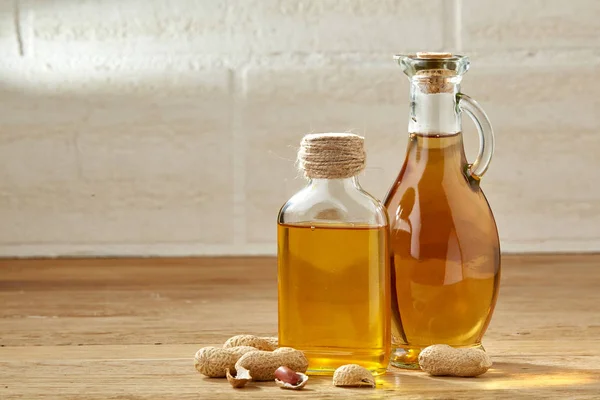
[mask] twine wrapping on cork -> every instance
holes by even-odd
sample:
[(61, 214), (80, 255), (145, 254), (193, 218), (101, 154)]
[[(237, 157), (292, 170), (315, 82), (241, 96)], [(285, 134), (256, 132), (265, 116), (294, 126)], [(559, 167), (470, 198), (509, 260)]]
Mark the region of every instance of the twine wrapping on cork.
[(318, 179), (342, 179), (351, 177), (357, 175), (365, 168), (366, 156), (364, 148), (364, 138), (355, 134), (345, 133), (323, 133), (319, 134), (309, 134), (305, 135), (301, 142), (301, 146), (298, 152), (298, 167), (303, 170), (306, 177)]

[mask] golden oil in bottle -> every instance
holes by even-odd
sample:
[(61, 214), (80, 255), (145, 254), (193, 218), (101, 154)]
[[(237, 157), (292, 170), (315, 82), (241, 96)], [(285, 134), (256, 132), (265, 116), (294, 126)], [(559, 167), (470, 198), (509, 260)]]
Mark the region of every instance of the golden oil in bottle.
[(356, 175), (364, 168), (363, 138), (349, 134), (314, 134), (304, 137), (299, 155), (299, 160), (309, 181), (308, 185), (289, 200), (280, 210), (278, 224), (279, 345), (301, 349), (309, 360), (309, 374), (332, 374), (340, 365), (356, 363), (376, 374), (384, 373), (388, 365), (391, 348), (391, 308), (390, 259), (388, 249), (388, 223), (386, 211), (380, 203), (361, 188)]
[(279, 248), (279, 344), (303, 350), (308, 358), (311, 373), (331, 372), (341, 365), (352, 363), (358, 363), (375, 373), (381, 374), (387, 369), (390, 347), (389, 336), (390, 304), (389, 291), (385, 290), (388, 280), (387, 227), (296, 225), (278, 224)]

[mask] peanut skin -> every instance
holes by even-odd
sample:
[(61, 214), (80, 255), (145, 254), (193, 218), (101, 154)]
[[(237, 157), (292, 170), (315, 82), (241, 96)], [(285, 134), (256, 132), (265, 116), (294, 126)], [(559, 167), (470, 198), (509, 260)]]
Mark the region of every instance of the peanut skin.
[(281, 381), (292, 385), (296, 385), (301, 379), (300, 375), (291, 369), (285, 366), (280, 366), (274, 373), (275, 378)]

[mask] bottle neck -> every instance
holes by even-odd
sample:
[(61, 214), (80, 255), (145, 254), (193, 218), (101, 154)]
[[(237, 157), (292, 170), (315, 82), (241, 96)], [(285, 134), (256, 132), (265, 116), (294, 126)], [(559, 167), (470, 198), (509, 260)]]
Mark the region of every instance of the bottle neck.
[(333, 194), (346, 192), (350, 190), (362, 190), (357, 176), (347, 178), (339, 179), (320, 179), (314, 178), (310, 179), (309, 184), (314, 189), (322, 191), (326, 191)]
[(446, 136), (455, 134), (461, 131), (461, 117), (457, 110), (457, 97), (460, 87), (460, 77), (456, 77), (447, 79), (443, 89), (439, 91), (434, 91), (430, 90), (430, 86), (424, 78), (416, 76), (411, 79), (410, 97), (411, 101), (410, 106), (409, 133), (425, 135)]
[(461, 174), (464, 168), (467, 164), (461, 133), (450, 135), (435, 136), (424, 134), (411, 134), (405, 162), (423, 173), (424, 169), (431, 168), (456, 172)]

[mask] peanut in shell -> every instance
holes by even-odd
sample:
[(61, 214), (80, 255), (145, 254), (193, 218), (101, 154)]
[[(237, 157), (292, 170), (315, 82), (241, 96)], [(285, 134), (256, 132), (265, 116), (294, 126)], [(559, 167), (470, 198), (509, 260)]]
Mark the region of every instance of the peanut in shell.
[(256, 350), (255, 348), (248, 346), (241, 346), (226, 349), (214, 347), (205, 347), (199, 350), (195, 355), (194, 360), (194, 364), (197, 371), (206, 376), (216, 378), (221, 378), (226, 376), (226, 369), (234, 370), (235, 364), (240, 357), (244, 354)]
[(277, 337), (262, 337), (251, 335), (238, 335), (230, 338), (224, 343), (223, 348), (237, 347), (242, 346), (250, 346), (255, 348), (259, 350), (272, 351), (276, 349), (278, 341)]
[(257, 350), (246, 353), (236, 362), (235, 366), (236, 370), (240, 367), (248, 370), (254, 381), (266, 381), (275, 379), (274, 373), (280, 366), (285, 366), (297, 372), (305, 373), (308, 367), (308, 361), (302, 351), (291, 348), (283, 347), (271, 352)]
[(422, 350), (419, 356), (419, 364), (422, 370), (433, 376), (443, 376), (474, 377), (483, 374), (492, 366), (492, 362), (486, 352), (480, 349), (472, 348), (454, 348), (448, 345), (442, 344), (438, 344), (429, 346)]

